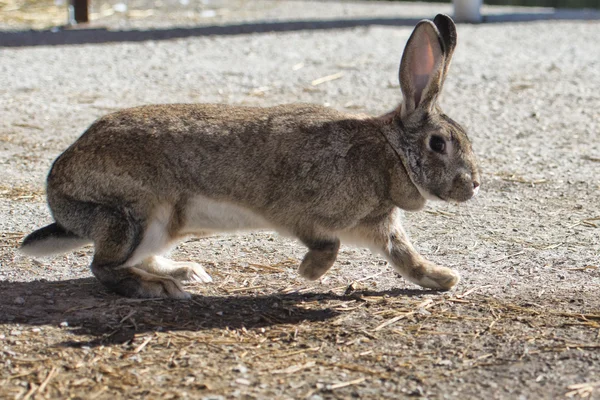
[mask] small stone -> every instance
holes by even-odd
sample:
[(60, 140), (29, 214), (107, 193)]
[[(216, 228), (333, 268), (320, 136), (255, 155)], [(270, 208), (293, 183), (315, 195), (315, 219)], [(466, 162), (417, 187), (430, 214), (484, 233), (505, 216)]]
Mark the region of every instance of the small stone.
[(14, 299), (14, 303), (17, 304), (21, 305), (25, 303), (25, 299), (22, 297), (17, 297)]
[(69, 325), (67, 321), (64, 321), (60, 323), (59, 326), (62, 327), (68, 327)]
[(21, 331), (17, 330), (12, 330), (9, 332), (11, 336), (19, 336), (21, 335)]
[(246, 374), (248, 371), (247, 367), (242, 364), (239, 364), (234, 367), (233, 366), (233, 371), (236, 372), (238, 372), (242, 374)]
[(247, 379), (241, 378), (237, 378), (235, 382), (239, 384), (248, 386), (252, 383)]
[(34, 333), (40, 333), (41, 331), (41, 329), (39, 328), (33, 328), (32, 331)]

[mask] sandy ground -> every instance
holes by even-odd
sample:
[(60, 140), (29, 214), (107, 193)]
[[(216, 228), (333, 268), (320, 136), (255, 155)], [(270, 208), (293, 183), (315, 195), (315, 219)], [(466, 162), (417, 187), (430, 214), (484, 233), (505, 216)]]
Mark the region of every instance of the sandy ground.
[[(341, 29), (188, 38), (175, 40), (0, 48), (0, 338), (0, 398), (311, 398), (498, 398), (527, 399), (573, 397), (600, 398), (600, 93), (600, 21), (540, 22), (458, 25), (459, 43), (442, 100), (445, 112), (468, 128), (484, 172), (480, 196), (465, 205), (430, 203), (422, 212), (406, 214), (406, 227), (418, 249), (433, 261), (457, 269), (464, 278), (454, 293), (426, 292), (396, 277), (386, 262), (365, 250), (344, 247), (336, 265), (320, 283), (301, 280), (294, 269), (306, 250), (298, 243), (268, 231), (192, 240), (174, 249), (172, 258), (201, 262), (216, 281), (209, 285), (189, 285), (193, 301), (129, 300), (108, 293), (92, 278), (88, 269), (92, 248), (50, 258), (34, 259), (18, 254), (17, 246), (23, 235), (51, 221), (44, 199), (44, 178), (52, 162), (97, 117), (120, 108), (148, 103), (215, 102), (264, 106), (288, 102), (313, 102), (352, 112), (379, 114), (392, 109), (400, 99), (396, 68), (412, 26), (370, 26)], [(391, 15), (401, 18), (432, 17), (439, 11), (450, 12), (449, 6), (326, 2), (327, 18), (355, 18)], [(284, 15), (314, 17), (315, 2), (246, 2), (249, 17), (218, 20), (237, 23)], [(103, 25), (123, 30), (120, 19), (110, 20), (108, 14)], [(314, 86), (312, 81), (335, 73), (339, 78)], [(177, 19), (164, 19), (160, 27), (176, 25)]]

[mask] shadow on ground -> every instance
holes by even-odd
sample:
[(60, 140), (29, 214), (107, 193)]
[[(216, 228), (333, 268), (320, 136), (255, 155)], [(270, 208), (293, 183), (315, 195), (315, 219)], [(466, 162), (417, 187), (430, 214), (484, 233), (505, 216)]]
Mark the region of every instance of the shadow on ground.
[[(0, 31), (0, 47), (21, 47), (59, 45), (74, 45), (115, 42), (125, 42), (156, 41), (205, 36), (227, 36), (262, 33), (340, 29), (375, 26), (414, 26), (421, 18), (362, 18), (358, 19), (279, 21), (272, 22), (264, 21), (253, 23), (192, 27), (179, 27), (164, 29), (134, 30), (111, 30), (104, 28), (55, 28), (47, 30), (7, 31)], [(600, 20), (600, 10), (588, 10), (552, 9), (548, 11), (529, 13), (510, 13), (485, 15), (483, 19), (484, 23), (528, 22), (550, 20)]]
[[(363, 296), (413, 296), (436, 292), (421, 290), (397, 290), (379, 291), (359, 290), (341, 295), (333, 293), (300, 293), (257, 295), (194, 295), (191, 300), (152, 299), (128, 299), (106, 292), (94, 278), (60, 281), (0, 282), (0, 292), (4, 294), (0, 300), (0, 325), (15, 324), (36, 326), (45, 325), (62, 326), (75, 334), (93, 336), (92, 340), (65, 342), (67, 346), (90, 346), (123, 343), (132, 340), (135, 334), (157, 331), (195, 331), (231, 328), (258, 328), (286, 324), (325, 321), (340, 315), (325, 304), (321, 307), (316, 303), (334, 300), (356, 300)], [(312, 303), (309, 308), (304, 303)]]

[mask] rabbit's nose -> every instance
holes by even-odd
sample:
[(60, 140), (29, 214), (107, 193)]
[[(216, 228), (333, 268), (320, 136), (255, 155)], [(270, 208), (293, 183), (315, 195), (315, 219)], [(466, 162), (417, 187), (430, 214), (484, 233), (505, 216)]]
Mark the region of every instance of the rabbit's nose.
[(473, 183), (473, 196), (477, 195), (477, 194), (479, 191), (480, 183), (476, 180), (474, 180)]

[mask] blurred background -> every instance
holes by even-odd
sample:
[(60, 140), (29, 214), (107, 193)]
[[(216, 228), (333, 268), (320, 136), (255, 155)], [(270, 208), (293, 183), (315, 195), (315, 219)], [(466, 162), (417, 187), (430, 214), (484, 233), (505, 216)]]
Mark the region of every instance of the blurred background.
[[(188, 26), (255, 21), (259, 18), (270, 20), (294, 19), (294, 7), (307, 7), (306, 3), (294, 5), (294, 0), (255, 1), (251, 0), (235, 0), (231, 1), (217, 0), (89, 0), (89, 19), (92, 26), (110, 25), (112, 27), (159, 28), (165, 26)], [(69, 21), (68, 6), (69, 0), (0, 0), (0, 30), (42, 29), (66, 25)], [(600, 9), (600, 0), (485, 0), (484, 5), (489, 6), (499, 5), (521, 7), (582, 9), (583, 8)], [(328, 0), (313, 1), (315, 9), (315, 18), (327, 17)], [(450, 3), (450, 1), (436, 0), (428, 2), (443, 3)], [(352, 10), (347, 10), (348, 17), (352, 17)], [(379, 17), (386, 17), (384, 9)]]

